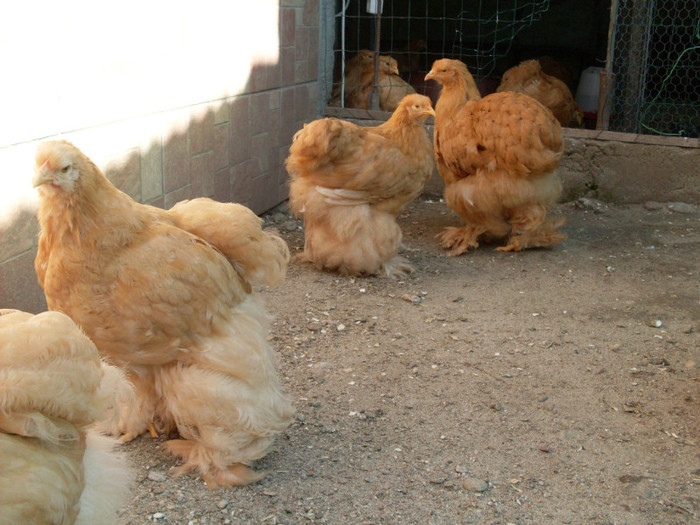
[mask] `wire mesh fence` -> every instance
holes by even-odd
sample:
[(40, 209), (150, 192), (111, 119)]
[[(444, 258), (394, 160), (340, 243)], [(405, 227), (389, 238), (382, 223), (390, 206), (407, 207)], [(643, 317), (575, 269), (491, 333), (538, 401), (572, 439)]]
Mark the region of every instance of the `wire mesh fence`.
[(614, 74), (614, 86), (611, 104), (610, 128), (617, 131), (652, 134), (698, 137), (700, 130), (700, 2), (693, 0), (657, 1), (652, 0), (618, 0), (611, 46), (612, 53), (611, 69)]
[[(496, 90), (504, 72), (524, 60), (538, 58), (546, 72), (563, 80), (584, 112), (583, 126), (636, 133), (697, 136), (700, 128), (700, 3), (696, 0), (534, 0), (385, 0), (380, 8), (374, 9), (372, 0), (335, 0), (334, 89), (328, 105), (369, 109), (371, 104), (389, 112), (406, 92), (416, 91), (437, 99), (440, 87), (423, 79), (434, 60), (445, 57), (459, 59), (467, 64), (484, 96)], [(368, 92), (377, 94), (374, 102)], [(370, 52), (378, 48), (377, 56)]]

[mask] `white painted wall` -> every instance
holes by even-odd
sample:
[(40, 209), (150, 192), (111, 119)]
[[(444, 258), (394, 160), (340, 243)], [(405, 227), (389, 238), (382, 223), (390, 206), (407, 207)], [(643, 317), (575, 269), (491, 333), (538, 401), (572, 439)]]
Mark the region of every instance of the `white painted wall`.
[(29, 187), (35, 147), (38, 141), (63, 136), (78, 143), (99, 165), (117, 153), (178, 127), (193, 108), (243, 92), (253, 65), (277, 63), (279, 57), (279, 0), (196, 0), (122, 0), (115, 2), (92, 0), (32, 1), (0, 0), (0, 168), (2, 175), (0, 194), (0, 228), (19, 207), (33, 206), (34, 191)]

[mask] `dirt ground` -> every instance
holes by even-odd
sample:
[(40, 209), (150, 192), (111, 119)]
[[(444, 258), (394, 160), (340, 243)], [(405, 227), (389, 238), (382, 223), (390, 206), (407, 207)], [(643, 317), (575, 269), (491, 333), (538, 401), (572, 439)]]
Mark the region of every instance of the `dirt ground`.
[[(404, 253), (417, 271), (404, 281), (376, 278), (342, 278), (293, 261), (285, 285), (261, 292), (273, 317), (270, 337), (278, 351), (281, 378), (297, 409), (296, 419), (269, 455), (255, 466), (270, 473), (259, 483), (231, 490), (209, 490), (196, 476), (173, 477), (170, 469), (178, 463), (163, 450), (164, 439), (143, 437), (123, 446), (134, 465), (136, 482), (132, 501), (121, 516), (121, 524), (171, 523), (180, 524), (254, 523), (259, 524), (673, 524), (700, 523), (700, 214), (696, 208), (653, 203), (622, 207), (587, 200), (560, 205), (569, 238), (559, 247), (504, 254), (487, 245), (457, 258), (445, 257), (433, 236), (459, 220), (440, 202), (422, 197), (400, 217), (408, 252)], [(278, 210), (265, 218), (269, 226), (279, 227), (295, 254), (304, 246), (300, 224)]]

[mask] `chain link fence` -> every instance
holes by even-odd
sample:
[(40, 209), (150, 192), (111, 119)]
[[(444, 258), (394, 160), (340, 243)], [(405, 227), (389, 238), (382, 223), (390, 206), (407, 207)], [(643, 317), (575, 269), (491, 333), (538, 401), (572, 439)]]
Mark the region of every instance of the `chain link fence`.
[(460, 59), (469, 67), (483, 95), (493, 92), (507, 69), (526, 59), (538, 58), (549, 63), (552, 73), (566, 83), (584, 111), (586, 127), (636, 133), (697, 137), (700, 129), (700, 3), (696, 0), (426, 0), (385, 0), (380, 9), (374, 9), (372, 0), (335, 0), (335, 40), (333, 48), (335, 95), (328, 103), (332, 106), (353, 107), (351, 100), (341, 95), (348, 70), (353, 68), (352, 59), (362, 50), (379, 49), (379, 55), (389, 55), (396, 60), (400, 77), (416, 91), (437, 99), (439, 87), (423, 80), (434, 60), (445, 57)]
[(616, 6), (614, 30), (611, 36), (611, 59), (610, 70), (614, 73), (610, 111), (610, 130), (647, 134), (698, 137), (700, 132), (700, 2), (696, 0), (617, 0)]

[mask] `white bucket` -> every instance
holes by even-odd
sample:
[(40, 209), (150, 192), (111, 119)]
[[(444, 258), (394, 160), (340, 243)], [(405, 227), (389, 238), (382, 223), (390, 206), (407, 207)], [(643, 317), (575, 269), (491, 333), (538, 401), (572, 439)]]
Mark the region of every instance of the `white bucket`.
[(602, 68), (593, 66), (585, 69), (581, 74), (580, 81), (577, 88), (575, 98), (576, 101), (586, 113), (598, 113), (598, 105), (600, 85), (600, 77)]

